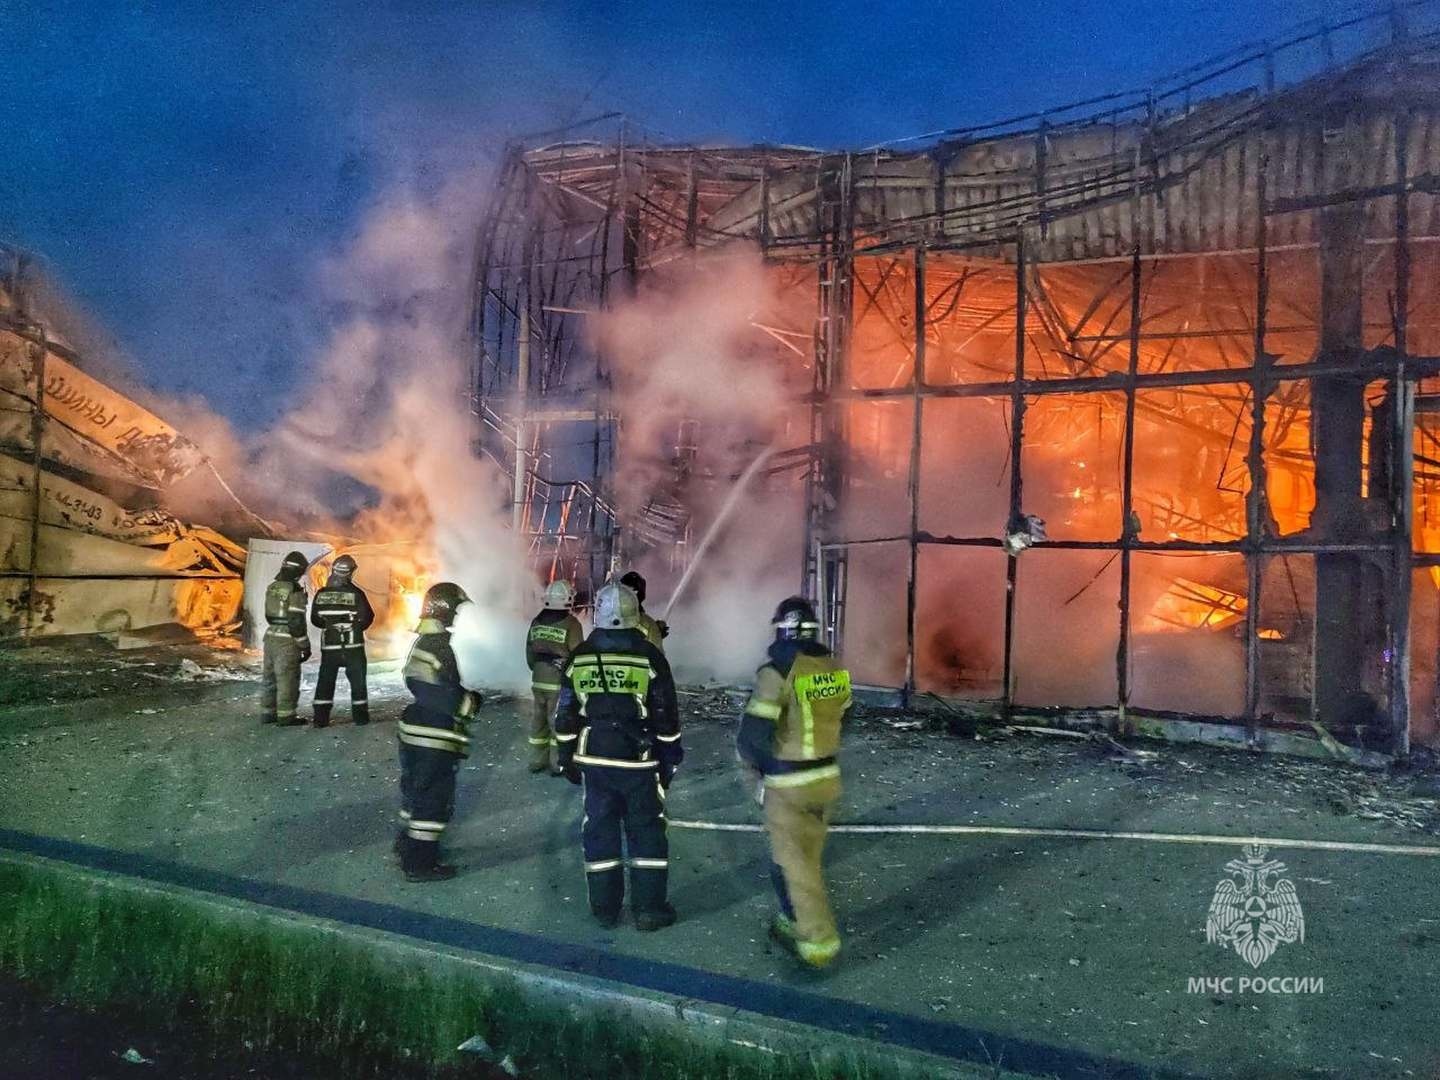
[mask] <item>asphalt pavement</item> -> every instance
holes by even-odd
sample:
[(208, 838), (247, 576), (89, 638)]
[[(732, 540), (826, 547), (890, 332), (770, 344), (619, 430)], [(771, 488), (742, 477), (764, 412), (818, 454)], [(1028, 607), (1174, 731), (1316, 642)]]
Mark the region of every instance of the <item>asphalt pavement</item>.
[[(285, 729), (258, 724), (247, 683), (235, 676), (107, 685), (107, 693), (0, 707), (0, 824), (16, 843), (61, 841), (73, 852), (105, 852), (141, 873), (193, 875), (219, 889), (276, 888), (424, 936), (426, 925), (472, 928), (474, 946), (772, 1012), (1044, 1075), (1440, 1076), (1433, 1018), (1440, 1007), (1440, 815), (1433, 776), (1372, 774), (1329, 764), (1157, 743), (1128, 746), (1024, 736), (978, 741), (956, 738), (893, 715), (861, 715), (846, 738), (842, 822), (895, 827), (962, 825), (1172, 835), (1172, 840), (909, 832), (837, 834), (829, 841), (829, 877), (845, 943), (839, 966), (822, 976), (800, 971), (764, 937), (771, 906), (763, 835), (710, 826), (755, 826), (760, 817), (732, 767), (733, 707), (721, 692), (685, 694), (687, 760), (671, 792), (672, 898), (682, 921), (662, 933), (599, 929), (588, 916), (578, 842), (579, 789), (525, 771), (524, 702), (496, 699), (484, 711), (460, 779), (457, 818), (446, 840), (463, 873), (449, 884), (406, 884), (391, 857), (398, 779), (393, 723), (405, 699), (394, 673), (378, 673), (370, 690), (373, 725)], [(1278, 943), (1258, 965), (1206, 937), (1206, 922), (1218, 885), (1251, 836), (1342, 845), (1334, 850), (1271, 843), (1269, 880), (1291, 882), (1304, 936)], [(1230, 842), (1179, 842), (1194, 835), (1235, 838)]]

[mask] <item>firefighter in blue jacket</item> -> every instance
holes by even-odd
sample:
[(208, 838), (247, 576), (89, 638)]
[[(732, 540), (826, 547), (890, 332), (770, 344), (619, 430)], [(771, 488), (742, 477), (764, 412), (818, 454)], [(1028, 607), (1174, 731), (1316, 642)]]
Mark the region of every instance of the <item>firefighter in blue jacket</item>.
[(261, 722), (292, 726), (304, 723), (296, 716), (300, 689), (300, 666), (312, 655), (305, 618), (307, 599), (301, 579), (308, 565), (308, 558), (301, 551), (293, 551), (286, 555), (275, 578), (265, 590), (264, 612), (267, 625), (262, 644)]
[(407, 880), (414, 882), (440, 881), (455, 877), (456, 868), (439, 860), (439, 842), (453, 813), (456, 779), (460, 761), (468, 755), (470, 722), (483, 701), (479, 694), (462, 686), (458, 664), (449, 639), (457, 608), (470, 600), (458, 585), (444, 581), (431, 587), (424, 597), (417, 637), (403, 667), (404, 682), (415, 700), (404, 708), (398, 730), (401, 771), (401, 829), (395, 845)]
[(574, 653), (566, 669), (555, 726), (559, 768), (572, 783), (585, 785), (582, 843), (590, 908), (598, 923), (610, 929), (620, 920), (625, 891), (625, 869), (628, 862), (632, 910), (638, 930), (651, 931), (672, 925), (677, 917), (667, 898), (668, 848), (664, 811), (665, 794), (683, 757), (675, 688), (666, 658), (639, 630), (640, 606), (634, 591), (612, 583), (597, 594), (594, 631)]
[(315, 693), (313, 723), (315, 727), (326, 727), (330, 723), (337, 673), (344, 667), (350, 692), (352, 722), (358, 725), (368, 724), (367, 660), (363, 635), (373, 622), (374, 614), (365, 592), (352, 581), (358, 565), (352, 556), (342, 555), (334, 561), (326, 586), (317, 592), (311, 610), (311, 623), (322, 630), (321, 661)]

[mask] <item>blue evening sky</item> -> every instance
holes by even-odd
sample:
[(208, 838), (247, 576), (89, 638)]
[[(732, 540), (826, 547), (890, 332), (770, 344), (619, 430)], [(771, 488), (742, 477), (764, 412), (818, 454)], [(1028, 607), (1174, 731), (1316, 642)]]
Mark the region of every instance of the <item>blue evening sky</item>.
[(492, 159), (503, 138), (597, 111), (619, 109), (678, 139), (848, 147), (994, 118), (1135, 85), (1335, 8), (1317, 0), (1248, 3), (1171, 0), (880, 2), (801, 0), (792, 3), (670, 2), (469, 2), (465, 0), (113, 3), (0, 0), (0, 52), (6, 67), (0, 95), (0, 238), (32, 248), (163, 393), (200, 393), (244, 430), (265, 425), (281, 411), (324, 333), (325, 317), (313, 307), (315, 266), (353, 235), (371, 201), (395, 183), (412, 183)]

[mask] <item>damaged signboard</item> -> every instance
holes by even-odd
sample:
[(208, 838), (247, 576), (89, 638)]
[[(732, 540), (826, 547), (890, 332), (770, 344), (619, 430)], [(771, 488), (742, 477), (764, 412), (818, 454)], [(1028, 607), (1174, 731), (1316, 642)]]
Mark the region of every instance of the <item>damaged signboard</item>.
[(173, 623), (197, 630), (225, 627), (239, 620), (245, 550), (212, 529), (188, 525), (162, 508), (164, 490), (205, 461), (198, 447), (160, 418), (78, 367), (74, 356), (31, 324), (0, 311), (0, 639), (46, 635), (107, 633)]
[(108, 466), (102, 472), (118, 471), (122, 478), (146, 487), (161, 489), (190, 473), (204, 458), (197, 446), (155, 415), (79, 369), (56, 349), (11, 331), (0, 329), (0, 393), (7, 399), (6, 418), (0, 421), (0, 441), (26, 446), (33, 442), (30, 425), (38, 381), (42, 381), (46, 443), (57, 428), (64, 432), (60, 439), (62, 451), (80, 458), (70, 463), (84, 469), (98, 458)]

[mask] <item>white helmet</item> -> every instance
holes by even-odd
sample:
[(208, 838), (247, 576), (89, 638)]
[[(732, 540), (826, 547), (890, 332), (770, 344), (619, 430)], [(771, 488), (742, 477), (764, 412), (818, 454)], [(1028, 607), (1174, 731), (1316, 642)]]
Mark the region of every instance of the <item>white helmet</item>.
[(549, 584), (545, 590), (543, 604), (544, 608), (552, 610), (568, 610), (573, 604), (573, 590), (568, 582), (561, 580), (556, 580)]
[(624, 586), (612, 583), (603, 587), (597, 594), (595, 612), (595, 628), (600, 629), (632, 629), (639, 625), (640, 607), (638, 597), (634, 591)]

